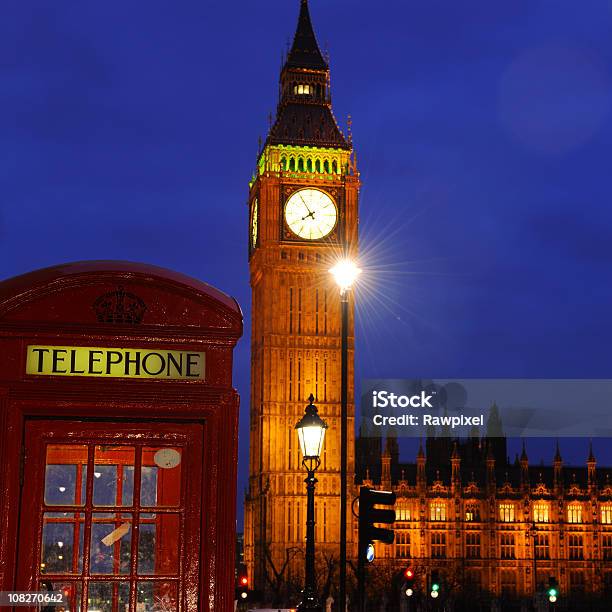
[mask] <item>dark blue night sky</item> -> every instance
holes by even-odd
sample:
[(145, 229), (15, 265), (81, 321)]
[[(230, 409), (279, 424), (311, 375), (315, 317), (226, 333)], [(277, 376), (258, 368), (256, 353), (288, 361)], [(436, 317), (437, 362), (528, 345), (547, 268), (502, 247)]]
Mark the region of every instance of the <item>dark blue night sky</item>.
[[(612, 169), (612, 2), (607, 0), (419, 1), (360, 2), (311, 0), (311, 10), (320, 45), (330, 51), (335, 116), (343, 127), (350, 112), (363, 183), (361, 210), (364, 287), (358, 291), (357, 383), (364, 377), (541, 377), (612, 378)], [(280, 57), (295, 29), (299, 0), (255, 2), (25, 2), (6, 0), (0, 27), (2, 146), (0, 228), (0, 278), (61, 262), (88, 259), (125, 259), (159, 264), (204, 279), (238, 298), (246, 314), (245, 336), (237, 352), (235, 376), (242, 400), (240, 493), (246, 483), (250, 297), (247, 260), (247, 183), (254, 166), (258, 137), (266, 135), (268, 113), (275, 109)], [(586, 441), (561, 447), (567, 462), (583, 463), (587, 453)], [(612, 464), (612, 452), (603, 441), (594, 441), (597, 457)], [(552, 457), (552, 445), (542, 447), (547, 461)]]

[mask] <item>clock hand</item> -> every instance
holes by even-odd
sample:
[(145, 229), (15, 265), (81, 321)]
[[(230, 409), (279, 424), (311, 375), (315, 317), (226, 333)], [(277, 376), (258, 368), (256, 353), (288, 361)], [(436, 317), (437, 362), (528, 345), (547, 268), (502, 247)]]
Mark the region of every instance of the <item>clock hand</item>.
[(309, 217), (312, 217), (313, 221), (314, 219), (314, 211), (310, 212), (309, 213), (309, 214), (303, 217), (302, 218), (301, 220), (303, 221)]
[(300, 198), (302, 201), (304, 205), (308, 211), (311, 216), (312, 214), (312, 210), (311, 212), (308, 206), (303, 198), (303, 197), (300, 193)]

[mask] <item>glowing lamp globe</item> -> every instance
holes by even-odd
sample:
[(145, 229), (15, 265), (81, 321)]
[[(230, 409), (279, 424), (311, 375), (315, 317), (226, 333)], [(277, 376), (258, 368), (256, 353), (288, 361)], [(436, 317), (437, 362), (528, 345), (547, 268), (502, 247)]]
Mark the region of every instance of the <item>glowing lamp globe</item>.
[(309, 399), (310, 403), (306, 408), (305, 414), (295, 427), (298, 433), (299, 442), (302, 455), (305, 460), (318, 460), (321, 454), (326, 430), (329, 426), (319, 417), (316, 406), (313, 403), (315, 397), (311, 395)]
[(347, 259), (343, 259), (338, 262), (330, 271), (340, 289), (343, 293), (349, 290), (353, 285), (362, 271), (357, 266), (354, 261)]

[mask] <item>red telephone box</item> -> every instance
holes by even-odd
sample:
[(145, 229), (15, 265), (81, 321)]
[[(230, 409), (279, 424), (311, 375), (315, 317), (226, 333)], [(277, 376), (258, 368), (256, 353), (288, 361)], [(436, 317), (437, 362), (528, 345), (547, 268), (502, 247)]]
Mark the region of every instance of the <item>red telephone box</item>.
[(74, 612), (227, 611), (233, 610), (238, 397), (232, 386), (232, 351), (242, 332), (242, 317), (237, 302), (205, 283), (158, 267), (119, 262), (85, 262), (44, 269), (0, 283), (0, 591), (62, 591), (68, 603), (51, 609)]

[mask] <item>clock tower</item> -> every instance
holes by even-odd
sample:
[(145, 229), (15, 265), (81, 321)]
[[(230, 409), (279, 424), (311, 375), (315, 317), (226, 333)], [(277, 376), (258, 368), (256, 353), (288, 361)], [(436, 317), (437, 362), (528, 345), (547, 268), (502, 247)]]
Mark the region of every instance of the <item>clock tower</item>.
[[(302, 588), (306, 525), (306, 489), (295, 425), (302, 416), (311, 392), (321, 415), (328, 425), (316, 492), (316, 544), (319, 581), (327, 581), (330, 566), (336, 569), (339, 555), (340, 477), (341, 319), (339, 291), (328, 271), (343, 254), (357, 254), (359, 177), (350, 139), (342, 133), (332, 112), (329, 65), (318, 46), (311, 21), (307, 0), (301, 0), (297, 30), (280, 75), (279, 99), (275, 121), (258, 156), (256, 171), (250, 183), (248, 206), (250, 279), (252, 290), (251, 375), (250, 410), (250, 476), (245, 508), (245, 561), (254, 588), (265, 592), (269, 602)], [(354, 473), (353, 310), (349, 304), (348, 418), (348, 480), (351, 491)], [(352, 552), (353, 530), (349, 523), (347, 549)]]

